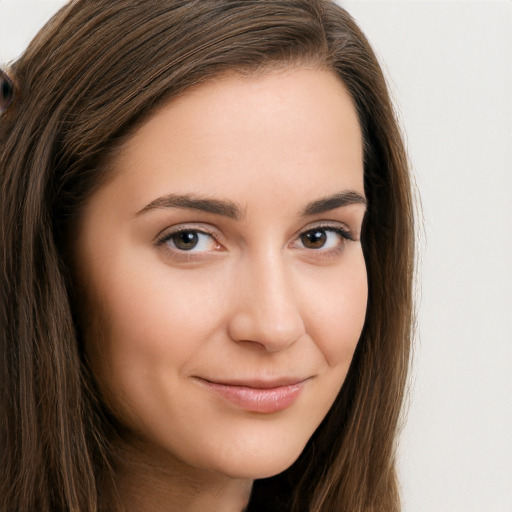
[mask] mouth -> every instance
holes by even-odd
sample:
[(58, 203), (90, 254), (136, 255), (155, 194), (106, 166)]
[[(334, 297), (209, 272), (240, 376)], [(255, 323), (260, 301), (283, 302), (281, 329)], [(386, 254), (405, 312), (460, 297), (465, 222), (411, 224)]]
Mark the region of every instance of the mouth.
[(303, 389), (309, 379), (286, 378), (269, 381), (251, 380), (220, 382), (199, 378), (197, 379), (212, 392), (218, 396), (236, 406), (249, 412), (268, 414), (279, 412), (288, 408), (297, 400)]

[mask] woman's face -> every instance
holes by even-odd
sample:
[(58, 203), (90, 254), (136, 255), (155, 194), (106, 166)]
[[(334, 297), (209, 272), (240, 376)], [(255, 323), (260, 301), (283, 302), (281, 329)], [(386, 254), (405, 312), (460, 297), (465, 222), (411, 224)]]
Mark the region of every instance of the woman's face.
[(90, 365), (109, 408), (154, 453), (159, 453), (180, 464), (240, 478), (258, 478), (277, 474), (292, 464), (328, 411), (341, 388), (363, 326), (367, 300), (366, 269), (359, 237), (365, 209), (361, 132), (349, 94), (334, 75), (327, 71), (295, 69), (265, 74), (257, 78), (227, 77), (202, 85), (169, 103), (133, 135), (116, 158), (113, 179), (89, 199), (77, 230), (75, 263), (86, 306), (85, 344)]

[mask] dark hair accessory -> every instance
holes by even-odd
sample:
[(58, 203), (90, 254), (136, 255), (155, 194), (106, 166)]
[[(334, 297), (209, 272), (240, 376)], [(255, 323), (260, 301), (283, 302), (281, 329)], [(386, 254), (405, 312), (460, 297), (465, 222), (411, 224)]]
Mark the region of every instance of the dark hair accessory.
[(0, 69), (0, 113), (4, 112), (9, 108), (13, 101), (14, 97), (14, 85), (12, 81), (7, 74), (7, 73)]

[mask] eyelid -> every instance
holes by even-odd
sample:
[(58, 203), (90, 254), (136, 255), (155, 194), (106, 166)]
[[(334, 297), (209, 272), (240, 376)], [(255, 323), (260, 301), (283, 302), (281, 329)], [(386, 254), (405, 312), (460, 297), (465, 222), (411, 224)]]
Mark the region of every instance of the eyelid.
[(295, 240), (303, 234), (316, 229), (322, 229), (327, 230), (334, 231), (338, 233), (345, 238), (350, 241), (358, 241), (356, 235), (353, 230), (344, 223), (337, 221), (318, 221), (304, 227), (299, 230), (294, 237)]
[[(190, 265), (203, 263), (224, 250), (224, 246), (219, 240), (221, 237), (218, 232), (203, 224), (185, 223), (169, 227), (161, 231), (157, 236), (154, 242), (155, 247), (161, 251), (165, 259), (179, 265)], [(176, 247), (172, 247), (169, 242), (173, 236), (182, 232), (194, 232), (211, 237), (212, 243), (216, 247), (198, 251), (190, 250), (181, 250)]]
[[(222, 233), (207, 224), (189, 222), (166, 227), (155, 238), (154, 245), (163, 249), (168, 257), (178, 262), (189, 263), (204, 261), (217, 253), (225, 251), (225, 245), (222, 241)], [(295, 234), (289, 244), (290, 248), (299, 250), (303, 253), (305, 258), (312, 258), (316, 261), (333, 259), (338, 257), (344, 250), (348, 241), (359, 241), (355, 234), (346, 224), (339, 221), (327, 221), (319, 220), (303, 227)], [(171, 238), (182, 232), (196, 232), (211, 237), (216, 247), (198, 251), (193, 250), (188, 251), (173, 247), (168, 243)], [(336, 233), (341, 238), (336, 247), (318, 248), (305, 247), (300, 240), (301, 236), (316, 229), (324, 230)]]
[[(345, 224), (338, 221), (318, 221), (302, 228), (294, 237), (291, 243), (291, 248), (299, 251), (299, 253), (304, 260), (316, 264), (327, 264), (332, 261), (337, 261), (345, 251), (348, 243), (358, 241), (352, 230)], [(340, 238), (339, 242), (333, 247), (325, 247), (313, 248), (304, 246), (301, 237), (305, 234), (315, 230), (324, 230), (335, 234)]]
[(185, 223), (173, 226), (167, 227), (158, 234), (155, 239), (155, 245), (160, 245), (166, 242), (173, 236), (179, 233), (183, 232), (192, 231), (208, 235), (212, 237), (216, 242), (220, 244), (220, 240), (221, 238), (217, 231), (211, 228), (206, 225), (199, 223)]

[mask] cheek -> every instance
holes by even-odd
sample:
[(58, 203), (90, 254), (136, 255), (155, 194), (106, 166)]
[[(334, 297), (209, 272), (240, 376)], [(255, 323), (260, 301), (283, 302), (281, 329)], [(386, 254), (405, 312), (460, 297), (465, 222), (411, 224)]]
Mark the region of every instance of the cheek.
[[(143, 403), (151, 389), (159, 388), (163, 380), (176, 381), (188, 363), (200, 349), (209, 332), (214, 328), (212, 323), (213, 313), (204, 309), (212, 302), (203, 294), (193, 293), (194, 283), (180, 281), (169, 276), (159, 268), (157, 277), (151, 265), (146, 265), (143, 271), (127, 265), (119, 265), (119, 272), (112, 267), (91, 282), (88, 300), (92, 326), (86, 332), (86, 350), (93, 373), (107, 402), (117, 410), (125, 409), (128, 402)], [(116, 407), (121, 402), (126, 405)]]
[[(199, 277), (192, 278), (185, 276), (180, 279), (176, 274), (168, 270), (159, 262), (146, 262), (142, 265), (126, 260), (121, 263), (113, 265), (102, 273), (97, 273), (95, 279), (91, 281), (91, 301), (99, 306), (90, 308), (99, 310), (99, 314), (108, 324), (110, 338), (121, 344), (130, 344), (127, 348), (140, 350), (141, 354), (149, 355), (156, 349), (167, 349), (175, 353), (188, 350), (194, 346), (195, 333), (203, 328), (201, 321), (211, 317), (205, 309), (208, 304), (208, 291)], [(184, 336), (191, 342), (183, 343)]]
[(312, 312), (311, 316), (310, 335), (315, 340), (327, 363), (331, 367), (339, 366), (348, 369), (364, 325), (368, 298), (368, 288), (365, 262), (362, 253), (354, 255), (351, 262), (338, 272), (334, 273), (314, 295), (312, 295), (309, 307)]

